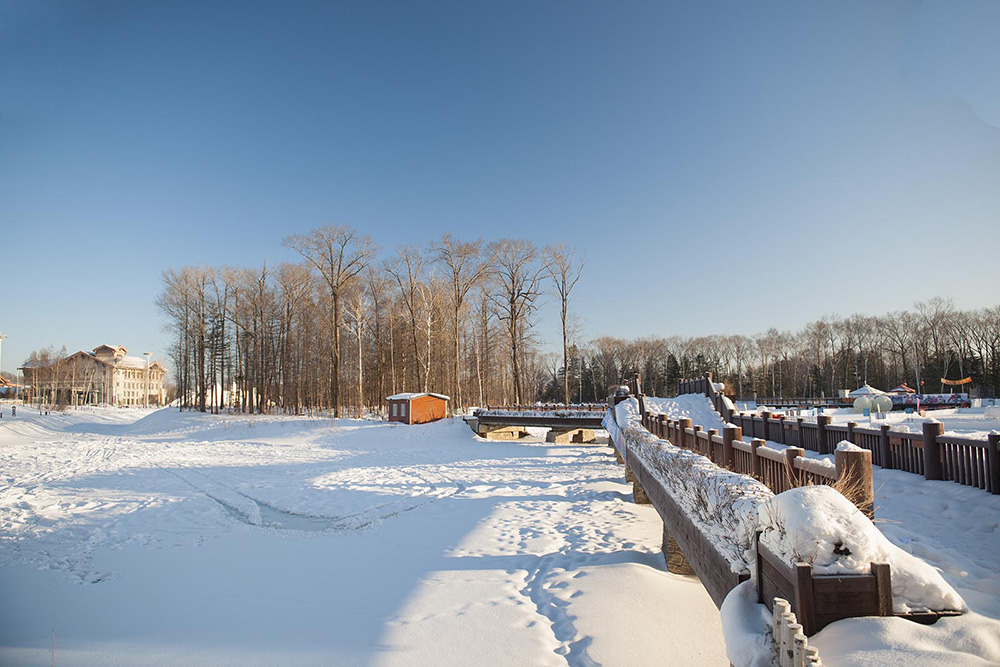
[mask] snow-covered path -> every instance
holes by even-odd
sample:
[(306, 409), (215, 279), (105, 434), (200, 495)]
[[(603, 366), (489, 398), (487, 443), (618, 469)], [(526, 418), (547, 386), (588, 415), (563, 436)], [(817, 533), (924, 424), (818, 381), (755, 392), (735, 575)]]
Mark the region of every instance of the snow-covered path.
[(52, 629), (56, 631), (57, 665), (130, 664), (584, 665), (588, 664), (726, 664), (717, 611), (698, 581), (665, 573), (659, 549), (661, 524), (653, 509), (631, 503), (630, 489), (606, 446), (543, 444), (539, 438), (513, 443), (484, 442), (457, 420), (416, 427), (367, 422), (238, 417), (107, 410), (44, 416), (24, 414), (0, 424), (0, 664), (48, 664)]

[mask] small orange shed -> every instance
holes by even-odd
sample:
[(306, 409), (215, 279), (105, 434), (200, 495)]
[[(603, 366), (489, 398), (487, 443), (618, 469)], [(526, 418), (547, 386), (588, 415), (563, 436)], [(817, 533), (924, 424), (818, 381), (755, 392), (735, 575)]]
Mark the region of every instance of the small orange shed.
[(447, 402), (451, 398), (445, 395), (433, 393), (401, 393), (386, 397), (389, 408), (389, 421), (399, 422), (409, 424), (417, 424), (429, 422), (444, 418), (447, 414)]

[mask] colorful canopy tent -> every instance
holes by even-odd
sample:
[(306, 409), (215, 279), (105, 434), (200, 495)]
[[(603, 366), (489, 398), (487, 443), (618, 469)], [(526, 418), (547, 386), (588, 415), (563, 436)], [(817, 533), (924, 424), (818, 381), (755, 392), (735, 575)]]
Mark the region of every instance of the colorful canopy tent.
[(868, 397), (882, 395), (886, 393), (867, 384), (864, 385), (853, 391), (848, 394), (849, 398)]

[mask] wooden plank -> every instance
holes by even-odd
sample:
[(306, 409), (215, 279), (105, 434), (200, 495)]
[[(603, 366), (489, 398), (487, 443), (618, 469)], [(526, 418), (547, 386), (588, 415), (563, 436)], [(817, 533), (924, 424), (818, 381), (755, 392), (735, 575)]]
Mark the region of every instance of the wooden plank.
[(803, 633), (808, 636), (816, 632), (815, 603), (813, 593), (813, 586), (812, 567), (805, 563), (796, 563), (794, 567), (795, 573), (795, 580), (794, 584), (795, 592), (793, 604), (797, 619), (802, 628)]
[(889, 563), (872, 563), (870, 566), (871, 572), (876, 580), (876, 596), (878, 603), (878, 615), (883, 616), (893, 616), (893, 607), (891, 583), (891, 569)]

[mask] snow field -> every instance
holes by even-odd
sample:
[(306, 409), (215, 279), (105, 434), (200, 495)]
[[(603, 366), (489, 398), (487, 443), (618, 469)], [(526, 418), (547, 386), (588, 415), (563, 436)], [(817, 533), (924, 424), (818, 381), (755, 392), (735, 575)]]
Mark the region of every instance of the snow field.
[(669, 663), (699, 665), (726, 664), (718, 612), (697, 580), (666, 573), (659, 551), (662, 525), (652, 508), (636, 505), (607, 446), (544, 444), (538, 437), (514, 443), (484, 442), (458, 419), (414, 427), (373, 422), (201, 415), (171, 411), (95, 411), (4, 418), (0, 431), (0, 664), (48, 664), (51, 629), (56, 629), (56, 663), (63, 665), (131, 664), (564, 665)]

